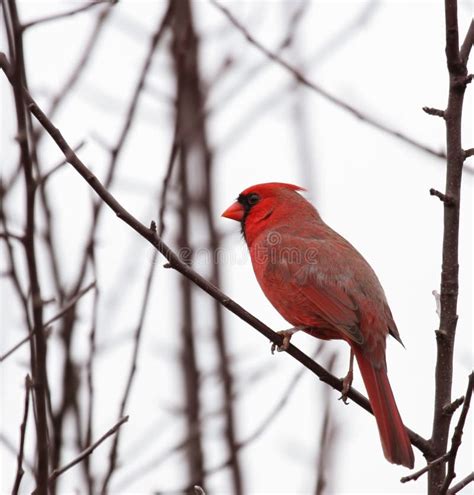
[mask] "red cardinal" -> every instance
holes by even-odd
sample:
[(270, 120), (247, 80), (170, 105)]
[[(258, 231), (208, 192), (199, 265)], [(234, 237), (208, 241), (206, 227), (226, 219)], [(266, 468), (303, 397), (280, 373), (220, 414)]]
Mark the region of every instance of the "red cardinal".
[(223, 213), (224, 217), (239, 221), (250, 253), (256, 277), (266, 296), (283, 317), (296, 327), (284, 332), (284, 347), (288, 346), (292, 333), (301, 330), (321, 339), (343, 339), (351, 346), (351, 367), (344, 383), (347, 394), (352, 377), (352, 354), (356, 357), (378, 427), (384, 454), (388, 461), (413, 468), (414, 456), (405, 426), (402, 421), (388, 380), (385, 353), (387, 333), (402, 342), (379, 280), (368, 263), (351, 244), (325, 224), (314, 207), (296, 191), (304, 190), (296, 185), (280, 183), (267, 183), (249, 187), (240, 194), (236, 202)]

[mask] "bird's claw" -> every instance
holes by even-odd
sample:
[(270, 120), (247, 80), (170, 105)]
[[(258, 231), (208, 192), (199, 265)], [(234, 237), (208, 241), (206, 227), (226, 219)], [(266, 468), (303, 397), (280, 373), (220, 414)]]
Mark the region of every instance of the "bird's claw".
[(352, 369), (350, 369), (346, 376), (343, 379), (343, 386), (339, 400), (343, 400), (344, 404), (348, 404), (348, 394), (352, 384), (353, 378), (353, 373)]
[(277, 333), (283, 337), (283, 341), (281, 345), (280, 346), (276, 345), (278, 344), (272, 343), (271, 347), (271, 351), (272, 355), (275, 353), (275, 349), (278, 352), (282, 352), (287, 351), (290, 344), (290, 341), (293, 334), (300, 330), (299, 328), (291, 328), (291, 329), (279, 331)]

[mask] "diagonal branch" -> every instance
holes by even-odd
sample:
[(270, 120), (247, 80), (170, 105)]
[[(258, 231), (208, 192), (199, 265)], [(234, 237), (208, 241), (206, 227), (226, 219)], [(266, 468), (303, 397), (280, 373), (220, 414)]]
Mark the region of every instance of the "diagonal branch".
[[(65, 472), (73, 467), (82, 461), (87, 457), (92, 454), (95, 449), (109, 437), (114, 434), (116, 434), (119, 429), (124, 423), (128, 421), (129, 416), (125, 416), (119, 420), (116, 424), (94, 443), (85, 449), (76, 457), (68, 463), (62, 467), (54, 470), (50, 475), (47, 482), (51, 485), (55, 480)], [(38, 493), (36, 489), (33, 493), (34, 494)]]
[[(54, 316), (44, 323), (43, 327), (43, 331), (49, 327), (52, 323), (60, 318), (73, 307), (82, 296), (83, 296), (97, 284), (93, 282), (80, 291), (57, 312)], [(8, 351), (2, 355), (0, 355), (0, 362), (4, 361), (8, 357), (24, 344), (30, 340), (34, 335), (37, 330), (33, 329), (28, 335), (15, 345)]]
[(456, 475), (455, 472), (455, 464), (458, 450), (461, 444), (464, 427), (469, 409), (473, 391), (474, 381), (474, 372), (469, 375), (468, 385), (463, 405), (459, 419), (454, 431), (451, 441), (451, 447), (449, 452), (449, 456), (447, 464), (447, 474), (439, 493), (441, 495), (445, 495), (448, 490), (450, 484)]
[(472, 48), (474, 43), (474, 20), (471, 20), (471, 22), (463, 42), (460, 49), (460, 55), (461, 61), (466, 65)]
[(447, 461), (449, 457), (449, 453), (447, 453), (442, 456), (434, 460), (427, 463), (424, 467), (413, 473), (400, 479), (400, 483), (405, 483), (411, 481), (416, 481), (419, 477), (428, 472), (436, 466), (443, 464)]
[(453, 495), (457, 493), (473, 481), (474, 481), (474, 472), (472, 472), (456, 484), (451, 487), (448, 491), (447, 494), (449, 495)]
[(22, 29), (23, 31), (34, 26), (45, 23), (62, 19), (66, 17), (70, 17), (88, 10), (102, 3), (115, 3), (119, 0), (95, 0), (93, 1), (89, 1), (82, 6), (71, 9), (66, 11), (36, 19), (32, 21), (23, 24)]
[(233, 25), (240, 31), (250, 44), (254, 46), (266, 56), (270, 60), (278, 64), (290, 73), (297, 81), (315, 92), (338, 107), (344, 110), (363, 122), (402, 141), (430, 154), (440, 158), (447, 158), (443, 152), (435, 150), (419, 142), (397, 130), (390, 127), (351, 105), (345, 101), (335, 96), (322, 87), (318, 84), (310, 80), (296, 68), (287, 62), (278, 55), (267, 48), (254, 37), (247, 29), (230, 11), (215, 0), (210, 0), (211, 3), (222, 12)]
[(437, 466), (441, 465), (448, 464), (448, 472), (441, 488), (439, 491), (439, 495), (445, 495), (448, 491), (449, 485), (455, 476), (454, 470), (457, 453), (460, 446), (465, 423), (471, 400), (474, 383), (474, 373), (470, 373), (467, 390), (465, 398), (462, 398), (463, 407), (451, 441), (451, 448), (446, 454), (430, 462), (425, 466), (419, 470), (407, 476), (401, 478), (401, 483), (405, 483), (409, 481), (416, 481), (419, 477), (428, 472)]

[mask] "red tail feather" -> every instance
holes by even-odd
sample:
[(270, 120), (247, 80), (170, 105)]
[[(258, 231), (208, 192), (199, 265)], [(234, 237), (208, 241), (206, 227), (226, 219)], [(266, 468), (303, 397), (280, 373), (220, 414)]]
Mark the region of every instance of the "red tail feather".
[(354, 349), (361, 373), (369, 398), (370, 403), (375, 416), (385, 457), (389, 462), (402, 465), (412, 469), (414, 465), (414, 456), (410, 441), (405, 427), (401, 419), (385, 369), (375, 369), (368, 359), (363, 356), (360, 350)]

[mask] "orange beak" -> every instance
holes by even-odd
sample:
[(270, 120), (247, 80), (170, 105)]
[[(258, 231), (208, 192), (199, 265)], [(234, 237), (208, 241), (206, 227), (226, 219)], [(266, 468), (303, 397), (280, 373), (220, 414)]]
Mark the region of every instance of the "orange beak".
[(242, 205), (237, 201), (236, 201), (228, 208), (223, 212), (221, 216), (227, 218), (232, 219), (237, 221), (241, 221), (244, 216), (244, 209)]

